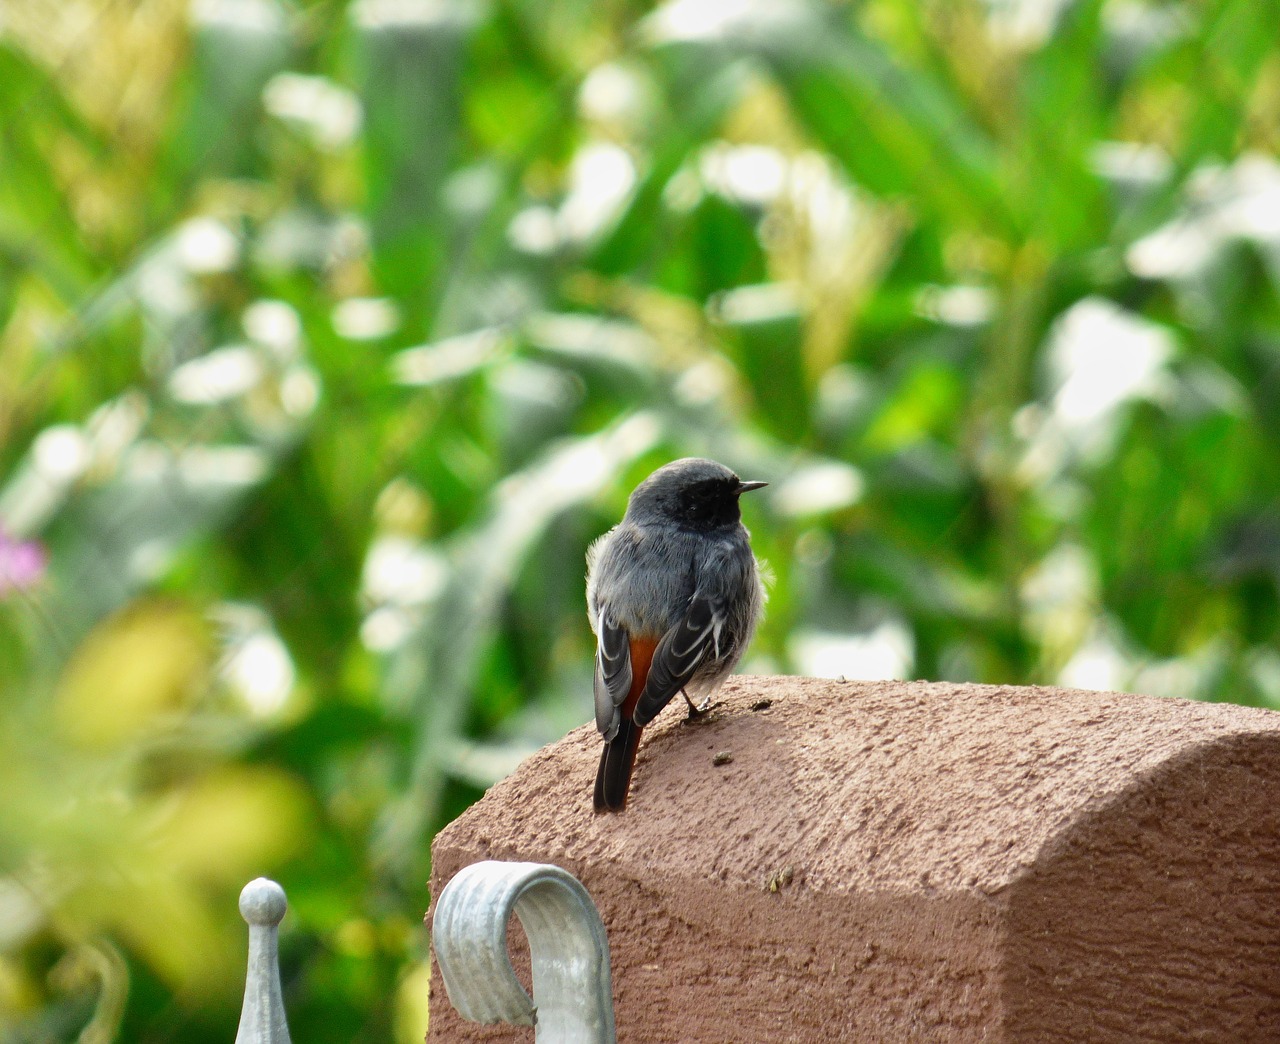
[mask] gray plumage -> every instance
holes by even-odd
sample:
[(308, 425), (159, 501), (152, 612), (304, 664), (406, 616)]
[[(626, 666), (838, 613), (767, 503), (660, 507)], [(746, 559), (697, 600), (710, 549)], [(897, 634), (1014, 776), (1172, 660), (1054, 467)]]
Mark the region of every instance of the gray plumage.
[[(627, 768), (609, 767), (610, 747), (606, 746), (597, 783), (597, 808), (618, 809), (623, 803), (639, 731), (680, 691), (706, 698), (736, 666), (751, 639), (763, 608), (765, 593), (738, 506), (738, 495), (765, 483), (742, 483), (730, 469), (708, 459), (684, 458), (657, 470), (632, 492), (623, 521), (591, 545), (588, 554), (587, 598), (589, 620), (598, 640), (594, 689), (596, 724), (607, 744), (618, 744), (621, 731)], [(633, 692), (632, 645), (637, 641), (657, 644), (640, 692)], [(633, 697), (630, 722), (624, 721), (624, 704)], [(603, 784), (605, 776), (614, 777), (612, 791)]]

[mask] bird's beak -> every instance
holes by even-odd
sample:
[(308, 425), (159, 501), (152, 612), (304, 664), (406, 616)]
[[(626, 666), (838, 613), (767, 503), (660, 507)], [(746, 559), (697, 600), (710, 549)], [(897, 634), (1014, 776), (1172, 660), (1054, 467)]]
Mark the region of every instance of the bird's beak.
[(740, 481), (736, 490), (737, 495), (767, 486), (769, 483), (762, 481), (750, 481), (744, 482)]

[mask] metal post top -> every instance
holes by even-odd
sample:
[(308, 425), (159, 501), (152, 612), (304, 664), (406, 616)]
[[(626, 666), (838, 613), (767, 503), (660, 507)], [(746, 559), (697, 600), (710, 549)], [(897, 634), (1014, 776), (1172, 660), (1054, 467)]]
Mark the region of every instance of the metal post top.
[(284, 890), (279, 884), (263, 876), (250, 881), (243, 889), (239, 899), (239, 909), (245, 921), (251, 925), (266, 926), (276, 926), (281, 922), (287, 910), (287, 902)]

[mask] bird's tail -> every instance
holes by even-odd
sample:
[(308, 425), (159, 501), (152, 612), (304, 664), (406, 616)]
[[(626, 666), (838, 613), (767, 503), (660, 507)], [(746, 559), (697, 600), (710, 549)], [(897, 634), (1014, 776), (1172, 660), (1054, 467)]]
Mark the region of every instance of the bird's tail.
[(624, 810), (626, 802), (642, 728), (634, 724), (629, 715), (623, 714), (616, 736), (604, 745), (595, 782), (594, 797), (595, 812), (615, 812)]

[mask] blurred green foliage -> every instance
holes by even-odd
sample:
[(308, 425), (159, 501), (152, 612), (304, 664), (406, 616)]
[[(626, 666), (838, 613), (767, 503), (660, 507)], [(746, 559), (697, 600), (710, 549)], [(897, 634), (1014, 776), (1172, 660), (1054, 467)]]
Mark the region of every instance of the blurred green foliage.
[(425, 1031), (425, 883), (431, 834), (527, 752), (589, 718), (592, 645), (582, 598), (585, 545), (621, 515), (629, 488), (667, 458), (707, 454), (773, 486), (746, 506), (757, 548), (777, 576), (748, 670), (1118, 687), (1280, 706), (1280, 307), (1280, 43), (1276, 2), (674, 0), (662, 6), (570, 0), (23, 0), (0, 11), (0, 564), (0, 1010), (3, 1041), (230, 1041), (245, 945), (234, 896), (251, 875), (277, 875), (293, 902), (281, 948), (296, 1040), (414, 1041)]

